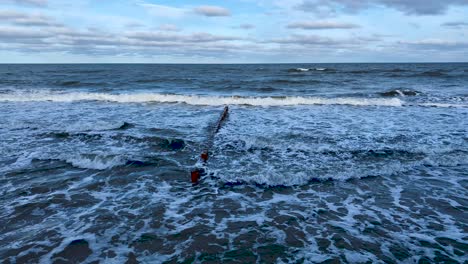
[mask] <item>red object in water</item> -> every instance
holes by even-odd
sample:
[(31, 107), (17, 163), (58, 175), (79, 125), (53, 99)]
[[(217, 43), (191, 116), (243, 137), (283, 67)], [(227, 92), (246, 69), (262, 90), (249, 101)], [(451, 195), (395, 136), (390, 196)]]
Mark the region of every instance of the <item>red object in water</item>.
[(209, 157), (207, 152), (206, 151), (202, 153), (200, 157), (201, 157), (202, 160), (206, 162), (207, 161)]
[(200, 178), (200, 172), (197, 170), (195, 170), (191, 172), (191, 179), (192, 183), (198, 183), (198, 182)]

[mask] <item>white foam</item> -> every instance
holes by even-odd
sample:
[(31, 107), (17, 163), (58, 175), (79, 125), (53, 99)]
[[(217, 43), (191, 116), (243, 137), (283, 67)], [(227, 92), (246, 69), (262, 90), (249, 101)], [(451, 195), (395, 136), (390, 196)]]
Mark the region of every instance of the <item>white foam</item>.
[(104, 170), (119, 166), (125, 165), (128, 161), (128, 157), (120, 155), (100, 153), (101, 154), (62, 154), (56, 155), (52, 154), (44, 153), (33, 152), (25, 155), (19, 156), (16, 161), (6, 169), (12, 170), (13, 169), (18, 169), (26, 167), (31, 164), (33, 159), (46, 160), (58, 160), (63, 161), (70, 164), (75, 167), (85, 169)]
[(104, 170), (123, 165), (127, 162), (126, 158), (122, 156), (107, 156), (97, 155), (93, 157), (92, 156), (88, 157), (84, 155), (77, 155), (79, 156), (70, 157), (66, 159), (65, 158), (66, 162), (71, 164), (75, 167), (86, 169)]
[(42, 92), (40, 93), (26, 93), (1, 95), (0, 102), (41, 102), (45, 101), (56, 102), (97, 101), (102, 101), (122, 103), (183, 103), (191, 105), (208, 105), (212, 106), (229, 105), (273, 106), (315, 105), (343, 105), (366, 106), (402, 106), (403, 102), (397, 98), (366, 98), (350, 97), (334, 98), (289, 96), (287, 97), (260, 97), (238, 96), (210, 96), (188, 95), (179, 95), (152, 93), (122, 94), (96, 93), (75, 92), (67, 93)]
[(401, 96), (404, 97), (405, 95), (403, 92), (397, 89), (398, 90), (394, 90)]
[(439, 103), (422, 103), (418, 105), (420, 106), (427, 107), (432, 107), (449, 108), (468, 108), (468, 105), (464, 104), (457, 104)]

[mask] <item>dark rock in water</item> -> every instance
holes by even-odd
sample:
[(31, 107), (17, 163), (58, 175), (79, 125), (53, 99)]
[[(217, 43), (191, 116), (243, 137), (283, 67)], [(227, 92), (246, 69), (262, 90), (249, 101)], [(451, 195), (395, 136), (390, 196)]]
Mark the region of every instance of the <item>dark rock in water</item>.
[(171, 141), (169, 145), (172, 149), (176, 150), (181, 149), (185, 147), (185, 142), (182, 140), (177, 140), (179, 139)]
[(371, 156), (378, 157), (386, 157), (391, 155), (394, 153), (390, 150), (371, 150), (373, 149), (369, 150), (368, 152)]
[(70, 136), (70, 133), (66, 132), (56, 132), (58, 133), (53, 133), (53, 135), (57, 138), (66, 138)]
[(421, 93), (419, 93), (419, 92), (407, 89), (402, 90), (396, 89), (394, 90), (392, 90), (385, 92), (380, 93), (380, 95), (387, 97), (405, 96), (415, 96)]
[(419, 94), (419, 92), (410, 90), (403, 90), (402, 93), (407, 96), (415, 96)]
[(186, 145), (184, 140), (180, 139), (167, 139), (162, 143), (163, 147), (172, 150), (180, 150), (184, 148), (185, 146)]
[(86, 240), (82, 239), (78, 239), (73, 241), (62, 251), (63, 252), (58, 253), (53, 256), (53, 259), (57, 259), (53, 262), (55, 263), (82, 263), (92, 254), (92, 250), (89, 248), (89, 244)]
[(128, 258), (126, 262), (124, 263), (127, 264), (135, 264), (139, 263), (136, 257), (135, 253), (131, 252), (130, 252), (128, 256)]

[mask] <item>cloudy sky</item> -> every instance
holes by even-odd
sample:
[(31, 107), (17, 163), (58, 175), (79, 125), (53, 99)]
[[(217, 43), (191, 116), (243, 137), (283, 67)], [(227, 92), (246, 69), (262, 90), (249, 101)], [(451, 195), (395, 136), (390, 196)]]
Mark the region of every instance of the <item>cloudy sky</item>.
[(144, 63), (241, 63), (308, 62), (427, 62), (468, 61), (468, 0), (241, 0), (214, 1), (210, 0), (52, 0), (0, 0), (0, 63), (66, 63), (113, 62)]

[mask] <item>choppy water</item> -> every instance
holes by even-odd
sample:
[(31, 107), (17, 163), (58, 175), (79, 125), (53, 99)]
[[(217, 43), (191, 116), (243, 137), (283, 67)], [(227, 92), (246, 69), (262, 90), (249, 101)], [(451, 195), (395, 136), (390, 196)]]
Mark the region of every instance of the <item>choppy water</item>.
[[(468, 64), (346, 64), (286, 65), (0, 65), (0, 206), (0, 258), (4, 263), (97, 262), (107, 263), (210, 262), (270, 263), (367, 262), (450, 262), (467, 263), (468, 256)], [(210, 132), (225, 104), (230, 106), (230, 115), (214, 139), (206, 174), (199, 185), (192, 186), (189, 173), (209, 139)]]

